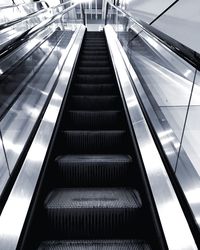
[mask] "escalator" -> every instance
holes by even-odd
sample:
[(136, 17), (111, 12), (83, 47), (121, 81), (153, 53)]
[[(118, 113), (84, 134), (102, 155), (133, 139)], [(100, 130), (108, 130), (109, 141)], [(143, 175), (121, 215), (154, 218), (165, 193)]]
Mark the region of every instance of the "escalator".
[(134, 137), (130, 132), (125, 111), (112, 64), (110, 59), (104, 32), (86, 32), (69, 91), (56, 138), (48, 164), (48, 168), (37, 207), (29, 231), (25, 249), (53, 250), (72, 249), (162, 249), (159, 237), (154, 225), (154, 218), (151, 212), (140, 171), (140, 162), (136, 153), (136, 143), (132, 143)]

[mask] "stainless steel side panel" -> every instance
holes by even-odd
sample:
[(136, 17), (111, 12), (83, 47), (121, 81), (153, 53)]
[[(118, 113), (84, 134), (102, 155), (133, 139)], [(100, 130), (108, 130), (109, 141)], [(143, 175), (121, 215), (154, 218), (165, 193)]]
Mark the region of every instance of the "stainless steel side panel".
[(135, 81), (139, 81), (135, 72), (131, 66), (129, 61), (114, 31), (111, 26), (107, 25), (105, 30), (109, 48), (119, 84), (122, 90), (129, 113), (140, 151), (154, 200), (168, 247), (170, 250), (197, 249), (197, 248), (186, 219), (184, 215), (178, 200), (165, 168), (154, 141), (136, 96), (132, 85)]
[(83, 37), (85, 30), (85, 26), (82, 25), (74, 34), (65, 52), (67, 56), (64, 66), (59, 77), (58, 83), (52, 96), (32, 144), (27, 155), (17, 179), (10, 194), (7, 202), (2, 212), (0, 219), (0, 247), (4, 250), (15, 250), (17, 246), (18, 242), (29, 208), (35, 189), (38, 179), (45, 157), (54, 128), (60, 109), (66, 89), (68, 85), (72, 69), (82, 42)]

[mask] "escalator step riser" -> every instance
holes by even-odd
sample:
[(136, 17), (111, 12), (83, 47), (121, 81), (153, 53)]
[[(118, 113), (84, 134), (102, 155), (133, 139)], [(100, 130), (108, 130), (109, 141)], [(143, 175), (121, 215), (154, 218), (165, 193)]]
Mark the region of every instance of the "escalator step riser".
[(91, 37), (87, 36), (89, 37), (85, 37), (84, 41), (92, 41), (96, 42), (97, 40), (97, 42), (101, 41), (105, 42), (105, 37), (94, 37), (96, 36)]
[(89, 31), (84, 35), (87, 36), (91, 36), (98, 37), (96, 36), (101, 37), (99, 36), (105, 37), (105, 36), (104, 32), (94, 31)]
[(83, 43), (83, 48), (86, 47), (94, 47), (92, 48), (101, 47), (105, 47), (107, 50), (107, 44), (104, 42), (97, 42), (99, 43), (95, 42), (90, 42), (88, 41)]
[(103, 74), (99, 75), (95, 74), (77, 74), (77, 83), (92, 83), (90, 84), (99, 83), (115, 83), (114, 78), (112, 74)]
[(107, 51), (103, 50), (104, 51), (94, 50), (95, 51), (87, 50), (83, 50), (82, 53), (83, 56), (97, 56), (95, 55), (103, 56), (107, 56)]
[(80, 60), (79, 65), (81, 67), (94, 67), (92, 68), (99, 67), (109, 67), (110, 65), (109, 61), (107, 60), (97, 61), (99, 60), (90, 60), (92, 61), (88, 60)]
[(105, 44), (105, 40), (103, 39), (86, 39), (85, 41), (84, 39), (84, 44)]
[(112, 72), (112, 71), (111, 67), (99, 67), (95, 66), (97, 67), (79, 67), (78, 70), (78, 74), (111, 74)]
[(92, 61), (90, 60), (97, 61), (97, 60), (100, 61), (105, 61), (109, 62), (109, 58), (108, 55), (94, 55), (96, 56), (92, 55), (82, 55), (81, 53), (80, 58), (82, 60), (88, 61), (86, 60)]
[(113, 95), (118, 94), (118, 90), (116, 86), (113, 84), (74, 84), (74, 86), (72, 88), (72, 93), (76, 94), (77, 95), (100, 95), (98, 96), (105, 95)]
[(122, 108), (120, 100), (118, 96), (112, 96), (106, 95), (108, 96), (72, 96), (71, 99), (69, 107), (72, 110), (114, 110), (118, 110)]
[(96, 36), (101, 36), (105, 37), (105, 34), (103, 32), (95, 31), (89, 31), (84, 35), (87, 36), (93, 36), (98, 37)]
[(90, 45), (92, 46), (86, 45), (88, 46), (85, 45), (81, 48), (85, 51), (97, 51), (95, 50), (102, 51), (107, 51), (107, 47), (105, 46), (94, 46)]
[(80, 241), (51, 241), (43, 242), (38, 249), (39, 250), (151, 250), (150, 245), (145, 242), (146, 241), (140, 240), (97, 240), (91, 241), (93, 240), (87, 241), (88, 240), (83, 241), (79, 240)]
[(75, 189), (56, 189), (50, 193), (45, 202), (45, 215), (47, 219), (47, 227), (51, 237), (52, 236), (59, 239), (88, 238), (93, 239), (123, 237), (127, 236), (132, 237), (141, 235), (140, 220), (143, 217), (141, 200), (137, 191), (131, 189), (115, 188), (81, 188)]
[(103, 61), (93, 60), (89, 61), (89, 60), (84, 61), (86, 60), (82, 60), (79, 62), (79, 66), (84, 67), (105, 67), (110, 65), (109, 61), (107, 60)]
[(72, 131), (64, 131), (62, 132), (63, 146), (63, 152), (66, 153), (77, 153), (88, 154), (97, 153), (101, 154), (120, 153), (127, 153), (128, 151), (128, 146), (129, 146), (127, 142), (126, 131), (110, 131), (112, 130), (104, 131), (81, 131), (75, 130), (77, 131), (70, 130)]
[(68, 155), (64, 156), (60, 156), (56, 158), (55, 163), (56, 171), (58, 175), (58, 187), (97, 187), (114, 186), (112, 187), (121, 186), (125, 186), (129, 185), (133, 182), (134, 176), (134, 168), (132, 165), (132, 160), (130, 156), (118, 155)]
[(76, 129), (83, 130), (94, 130), (113, 129), (111, 130), (119, 129), (123, 129), (125, 126), (123, 122), (124, 120), (121, 112), (119, 111), (69, 111), (66, 116), (66, 125), (63, 126), (67, 129), (78, 130)]
[(84, 43), (82, 48), (84, 49), (85, 48), (91, 49), (89, 48), (93, 49), (92, 48), (94, 49), (103, 48), (107, 51), (108, 51), (108, 49), (106, 45), (106, 44), (101, 43), (97, 44), (95, 42), (95, 44), (87, 42), (88, 43)]

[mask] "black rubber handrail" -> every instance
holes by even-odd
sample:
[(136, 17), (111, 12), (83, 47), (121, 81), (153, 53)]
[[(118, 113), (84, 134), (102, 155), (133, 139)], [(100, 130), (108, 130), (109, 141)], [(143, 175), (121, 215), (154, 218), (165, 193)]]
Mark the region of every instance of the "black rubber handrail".
[(180, 57), (186, 61), (191, 65), (198, 70), (200, 70), (200, 53), (197, 52), (188, 47), (176, 40), (162, 32), (148, 24), (140, 20), (140, 21), (137, 20), (133, 18), (130, 14), (118, 7), (113, 4), (108, 0), (107, 0), (106, 9), (105, 24), (107, 23), (107, 19), (108, 7), (109, 5), (126, 16), (127, 18), (135, 23), (147, 33), (153, 37), (166, 46)]
[[(13, 51), (23, 43), (30, 39), (34, 35), (43, 30), (57, 20), (62, 18), (62, 16), (66, 14), (69, 11), (79, 5), (80, 5), (80, 3), (76, 3), (62, 11), (54, 15), (50, 18), (35, 26), (29, 29), (24, 32), (18, 37), (14, 39), (0, 51), (0, 58), (1, 60), (4, 56)], [(83, 23), (85, 22), (83, 19)], [(60, 5), (56, 6), (57, 7)], [(84, 15), (83, 16), (84, 18)]]

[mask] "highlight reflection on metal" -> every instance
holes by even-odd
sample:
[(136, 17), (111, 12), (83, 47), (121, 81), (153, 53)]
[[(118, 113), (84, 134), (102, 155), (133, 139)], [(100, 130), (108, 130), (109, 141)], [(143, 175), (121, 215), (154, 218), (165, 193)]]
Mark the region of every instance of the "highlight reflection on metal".
[[(125, 64), (128, 60), (128, 59), (120, 44), (114, 31), (111, 26), (107, 25), (105, 29), (109, 48), (114, 65), (125, 99), (129, 112), (131, 120), (137, 140), (144, 165), (146, 171), (153, 196), (165, 237), (169, 250), (197, 249), (196, 245), (185, 217), (182, 210), (164, 166), (149, 129), (133, 89), (132, 82), (129, 74), (130, 66)], [(137, 79), (136, 73), (134, 78)], [(134, 72), (133, 67), (131, 70)]]
[(0, 10), (1, 19), (0, 20), (0, 25), (7, 23), (11, 21), (19, 19), (31, 14), (37, 11), (37, 12), (44, 8), (47, 8), (46, 2), (44, 1), (39, 1), (35, 2), (28, 3), (22, 4), (18, 4), (7, 6), (1, 7)]
[(4, 60), (1, 61), (0, 66), (1, 67), (0, 71), (0, 75), (4, 73), (6, 71), (11, 67), (18, 63), (23, 57), (24, 56), (36, 46), (37, 46), (43, 42), (48, 36), (49, 35), (53, 32), (51, 27), (47, 27), (45, 30), (40, 33), (33, 39), (28, 41), (24, 44), (18, 49), (15, 50), (12, 54), (7, 56)]
[[(31, 31), (32, 36), (23, 41), (23, 44), (13, 50), (1, 60), (0, 69), (1, 80), (0, 93), (1, 104), (0, 105), (0, 116), (1, 118), (0, 127), (2, 134), (2, 139), (5, 151), (7, 162), (9, 168), (8, 170), (11, 174), (19, 158), (40, 115), (41, 114), (47, 99), (56, 81), (57, 77), (64, 62), (67, 51), (66, 49), (75, 29), (81, 25), (75, 22), (73, 32), (72, 30), (62, 31), (60, 30), (61, 24), (58, 22), (60, 17), (65, 13), (78, 5), (74, 5), (69, 8), (65, 9), (60, 13), (55, 13), (52, 19), (45, 21), (45, 25), (50, 24), (44, 27), (44, 21), (38, 26), (39, 18), (36, 22), (31, 19), (31, 23), (34, 27)], [(69, 3), (61, 4), (61, 5), (67, 7)], [(32, 31), (36, 29), (36, 34)], [(2, 186), (4, 183), (2, 179)], [(46, 19), (48, 15), (44, 17)], [(9, 75), (7, 72), (9, 69)]]
[(49, 9), (45, 9), (35, 14), (31, 18), (31, 15), (28, 20), (23, 20), (16, 24), (14, 24), (10, 27), (5, 28), (1, 30), (0, 31), (0, 49), (4, 49), (7, 46), (13, 42), (25, 32), (39, 24), (52, 16)]
[(0, 139), (0, 196), (1, 194), (1, 193), (6, 184), (9, 177), (9, 170), (7, 165), (6, 158), (4, 153), (3, 146), (1, 138)]
[[(47, 40), (40, 48), (43, 53), (43, 58), (48, 57), (43, 66), (38, 63), (31, 67), (31, 75), (26, 77), (25, 82), (29, 81), (27, 85), (19, 97), (1, 121), (0, 126), (2, 134), (2, 138), (4, 145), (8, 161), (10, 171), (11, 173), (24, 147), (35, 124), (41, 112), (51, 90), (54, 85), (61, 68), (67, 55), (65, 50), (67, 46), (67, 41), (68, 33), (64, 31), (63, 35), (55, 48), (50, 55), (47, 54), (54, 48)], [(32, 76), (37, 70), (37, 75)], [(21, 72), (21, 74), (26, 74), (26, 72)], [(41, 68), (37, 69), (38, 66), (41, 66)], [(37, 68), (35, 70), (34, 66)], [(31, 79), (26, 79), (28, 77)]]
[[(23, 226), (37, 182), (49, 144), (59, 112), (66, 89), (68, 84), (72, 69), (82, 42), (83, 36), (86, 28), (82, 25), (74, 34), (67, 49), (67, 53), (68, 55), (60, 75), (58, 83), (53, 94), (32, 144), (29, 150), (20, 172), (0, 217), (0, 245), (3, 250), (12, 250), (16, 249)], [(35, 157), (37, 154), (37, 160)]]

